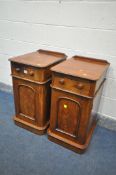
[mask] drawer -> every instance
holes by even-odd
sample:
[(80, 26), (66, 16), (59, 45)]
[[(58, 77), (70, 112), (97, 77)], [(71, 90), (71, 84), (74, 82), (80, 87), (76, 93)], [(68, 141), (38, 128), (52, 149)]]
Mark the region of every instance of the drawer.
[(79, 94), (83, 95), (87, 96), (85, 95), (90, 95), (91, 83), (90, 81), (89, 83), (89, 81), (78, 78), (75, 79), (77, 80), (68, 78), (67, 77), (53, 76), (52, 86), (56, 88), (60, 88), (60, 89), (68, 91)]
[(41, 76), (39, 69), (36, 68), (31, 66), (25, 65), (14, 63), (11, 64), (12, 70), (12, 74), (13, 76), (17, 76), (17, 77), (25, 79), (32, 80), (36, 81), (41, 79), (40, 74)]

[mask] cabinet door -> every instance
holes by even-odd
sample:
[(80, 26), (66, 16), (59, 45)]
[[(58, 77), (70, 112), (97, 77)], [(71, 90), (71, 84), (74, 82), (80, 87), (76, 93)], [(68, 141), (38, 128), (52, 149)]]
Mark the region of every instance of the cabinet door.
[(80, 106), (78, 102), (72, 99), (65, 97), (60, 97), (57, 102), (57, 130), (58, 130), (65, 133), (65, 134), (70, 135), (76, 137), (79, 123), (80, 113)]
[(33, 84), (32, 86), (31, 83), (25, 82), (20, 80), (16, 80), (16, 79), (12, 82), (14, 82), (14, 93), (15, 99), (16, 113), (17, 117), (18, 117), (26, 121), (34, 124), (36, 121), (36, 89)]
[(35, 90), (31, 87), (27, 85), (23, 84), (21, 84), (21, 86), (20, 84), (18, 88), (19, 94), (19, 103), (20, 115), (24, 116), (25, 117), (30, 118), (32, 120), (36, 119), (35, 118)]
[(81, 114), (81, 106), (79, 100), (75, 98), (70, 98), (68, 94), (67, 95), (58, 91), (54, 91), (53, 89), (52, 94), (52, 103), (51, 114), (51, 118), (50, 125), (51, 129), (62, 134), (64, 134), (70, 137), (77, 137), (78, 135), (78, 131), (79, 125)]
[(77, 141), (82, 144), (85, 143), (86, 135), (87, 137), (88, 125), (89, 119), (91, 114), (92, 100), (88, 98), (82, 97), (63, 91), (55, 89), (52, 88), (52, 95), (51, 106), (50, 125), (50, 131), (55, 134), (61, 137), (61, 138), (65, 138), (73, 141)]

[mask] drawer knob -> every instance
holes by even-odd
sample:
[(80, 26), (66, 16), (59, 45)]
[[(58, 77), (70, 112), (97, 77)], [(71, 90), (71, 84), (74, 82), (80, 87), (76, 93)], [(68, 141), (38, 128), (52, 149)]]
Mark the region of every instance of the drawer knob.
[(59, 83), (63, 85), (64, 85), (65, 82), (64, 79), (60, 79), (62, 80), (59, 80)]
[(33, 70), (32, 72), (31, 70), (29, 73), (30, 76), (33, 76), (34, 74)]
[(77, 86), (78, 89), (81, 90), (84, 88), (84, 85), (81, 83), (80, 82)]
[(20, 68), (16, 68), (16, 71), (19, 72), (20, 72)]

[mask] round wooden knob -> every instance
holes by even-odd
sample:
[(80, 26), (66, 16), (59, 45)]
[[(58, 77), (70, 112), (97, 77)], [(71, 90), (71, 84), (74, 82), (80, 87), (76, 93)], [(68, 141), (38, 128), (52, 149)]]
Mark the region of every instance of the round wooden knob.
[(16, 71), (19, 72), (20, 72), (20, 68), (16, 68)]
[(33, 70), (32, 72), (31, 70), (29, 73), (30, 76), (33, 76), (34, 74)]
[(59, 83), (63, 85), (65, 83), (64, 79), (61, 79), (60, 81), (59, 79)]
[(81, 90), (84, 88), (84, 85), (81, 83), (80, 82), (77, 86), (78, 89)]

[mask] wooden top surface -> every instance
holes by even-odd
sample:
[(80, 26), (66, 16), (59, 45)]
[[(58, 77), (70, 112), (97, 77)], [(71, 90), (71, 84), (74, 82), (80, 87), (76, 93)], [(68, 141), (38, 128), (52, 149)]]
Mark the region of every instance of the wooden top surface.
[(64, 60), (66, 57), (66, 55), (62, 53), (58, 52), (49, 51), (43, 50), (40, 50), (30, 53), (15, 57), (9, 59), (10, 61), (23, 64), (29, 65), (42, 68), (45, 67), (47, 67), (60, 61), (60, 60)]
[(108, 68), (109, 64), (106, 60), (102, 60), (91, 58), (84, 57), (80, 56), (75, 56), (71, 58), (61, 63), (60, 63), (52, 68), (51, 70), (55, 72), (61, 73), (74, 76), (77, 77), (78, 77), (91, 80), (98, 80), (102, 75), (107, 68)]

